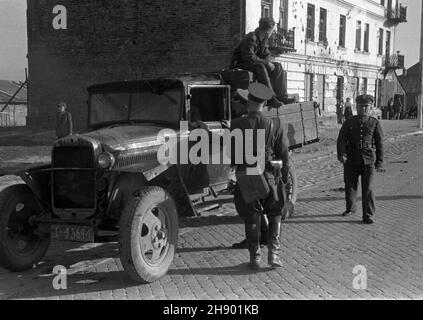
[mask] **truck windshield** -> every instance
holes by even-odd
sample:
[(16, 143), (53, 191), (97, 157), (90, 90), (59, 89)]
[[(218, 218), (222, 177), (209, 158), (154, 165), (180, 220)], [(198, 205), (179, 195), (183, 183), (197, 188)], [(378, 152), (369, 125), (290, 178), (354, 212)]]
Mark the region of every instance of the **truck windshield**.
[(181, 88), (173, 88), (158, 92), (142, 91), (123, 93), (111, 93), (107, 92), (95, 93), (91, 95), (90, 106), (90, 124), (95, 125), (119, 122), (161, 122), (177, 123), (180, 119), (182, 92)]

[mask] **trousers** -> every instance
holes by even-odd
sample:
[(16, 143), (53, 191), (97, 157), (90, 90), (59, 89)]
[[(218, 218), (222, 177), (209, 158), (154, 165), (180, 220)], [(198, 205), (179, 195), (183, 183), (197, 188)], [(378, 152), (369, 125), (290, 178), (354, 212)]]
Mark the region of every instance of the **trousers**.
[(245, 230), (250, 257), (259, 257), (260, 253), (259, 240), (261, 236), (260, 217), (262, 214), (266, 214), (269, 222), (268, 243), (269, 254), (278, 254), (280, 247), (280, 232), (281, 220), (286, 199), (285, 186), (280, 178), (279, 179), (269, 172), (265, 172), (266, 180), (269, 186), (270, 191), (268, 195), (265, 199), (248, 202), (244, 199), (241, 191), (238, 185), (235, 187), (234, 198), (235, 207), (239, 215), (243, 220), (245, 224)]
[(280, 63), (276, 62), (273, 62), (276, 68), (272, 71), (265, 65), (261, 63), (244, 63), (237, 66), (239, 68), (250, 71), (254, 73), (257, 79), (257, 81), (267, 86), (273, 90), (274, 96), (280, 100), (286, 99), (288, 97), (287, 88), (287, 74)]
[(345, 196), (346, 200), (346, 211), (351, 212), (356, 212), (357, 208), (357, 194), (358, 180), (361, 175), (362, 202), (363, 218), (369, 218), (373, 216), (375, 212), (375, 195), (373, 190), (373, 186), (374, 174), (375, 170), (373, 165), (355, 165), (345, 164), (344, 168)]

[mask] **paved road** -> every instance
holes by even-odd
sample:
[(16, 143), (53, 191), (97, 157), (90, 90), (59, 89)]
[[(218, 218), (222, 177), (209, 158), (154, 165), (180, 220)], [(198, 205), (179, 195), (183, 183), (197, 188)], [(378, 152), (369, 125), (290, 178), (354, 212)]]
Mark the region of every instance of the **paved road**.
[[(361, 224), (361, 211), (356, 216), (344, 218), (339, 215), (344, 209), (341, 172), (334, 156), (314, 161), (304, 161), (300, 174), (303, 187), (296, 209), (296, 216), (284, 224), (282, 237), (284, 268), (271, 271), (263, 262), (263, 268), (257, 273), (247, 269), (248, 254), (246, 250), (231, 250), (231, 244), (243, 238), (243, 227), (230, 201), (223, 201), (221, 207), (209, 213), (207, 217), (185, 219), (181, 221), (178, 252), (168, 274), (158, 282), (147, 285), (135, 285), (125, 278), (118, 256), (117, 243), (78, 245), (70, 243), (53, 243), (43, 262), (35, 269), (22, 273), (13, 273), (0, 269), (0, 299), (16, 298), (33, 299), (374, 299), (378, 298), (407, 299), (423, 298), (423, 166), (423, 136), (407, 136), (387, 145), (386, 174), (378, 175), (376, 181), (377, 205), (376, 224), (370, 226)], [(52, 284), (54, 266), (59, 264), (67, 266), (69, 275), (66, 290), (54, 290)], [(353, 284), (354, 278), (353, 269), (358, 266), (365, 266), (367, 274), (367, 289), (357, 290)], [(309, 183), (313, 178), (317, 184)], [(362, 268), (359, 275), (365, 275)]]

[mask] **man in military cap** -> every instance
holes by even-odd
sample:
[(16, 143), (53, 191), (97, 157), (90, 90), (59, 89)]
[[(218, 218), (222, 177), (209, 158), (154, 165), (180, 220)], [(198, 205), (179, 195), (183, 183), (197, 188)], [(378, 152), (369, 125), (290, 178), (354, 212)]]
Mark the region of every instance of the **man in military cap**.
[[(269, 193), (261, 199), (252, 200), (247, 198), (242, 190), (244, 186), (241, 186), (238, 180), (234, 194), (234, 200), (237, 211), (240, 216), (244, 221), (248, 248), (250, 255), (250, 261), (249, 266), (254, 269), (260, 268), (260, 247), (259, 243), (260, 235), (260, 218), (262, 214), (267, 214), (269, 224), (268, 237), (268, 264), (273, 267), (281, 267), (282, 264), (279, 257), (280, 245), (280, 235), (282, 211), (285, 203), (284, 182), (287, 182), (289, 166), (288, 140), (284, 131), (283, 131), (279, 121), (274, 121), (263, 115), (263, 109), (266, 101), (272, 97), (272, 91), (264, 85), (259, 83), (254, 83), (249, 86), (248, 91), (244, 90), (239, 90), (239, 94), (248, 99), (248, 114), (240, 118), (233, 120), (231, 124), (231, 130), (239, 129), (242, 131), (244, 139), (244, 151), (246, 143), (253, 143), (252, 149), (255, 151), (259, 150), (258, 141), (251, 140), (245, 141), (246, 131), (251, 128), (257, 137), (257, 130), (264, 130), (265, 136), (265, 145), (263, 158), (265, 167), (263, 174), (265, 182), (268, 185)], [(283, 160), (283, 165), (280, 179), (280, 168), (276, 170), (271, 163), (272, 160)], [(248, 165), (244, 158), (241, 164), (237, 163), (237, 173), (243, 171)], [(232, 163), (235, 164), (234, 157), (232, 154)]]
[(248, 33), (235, 50), (232, 57), (232, 67), (251, 71), (256, 75), (258, 82), (264, 84), (272, 90), (272, 97), (268, 100), (268, 105), (272, 107), (279, 108), (282, 104), (292, 102), (288, 98), (286, 82), (286, 73), (281, 64), (273, 61), (269, 48), (269, 39), (275, 29), (276, 24), (272, 17), (263, 17), (259, 22), (259, 26), (254, 32)]
[(374, 102), (374, 98), (369, 95), (361, 95), (356, 99), (358, 115), (350, 118), (344, 123), (340, 131), (337, 143), (337, 153), (339, 161), (344, 164), (344, 173), (346, 204), (346, 210), (343, 214), (344, 217), (356, 212), (357, 195), (358, 177), (361, 176), (363, 223), (368, 224), (373, 224), (372, 218), (375, 212), (375, 196), (373, 190), (374, 171), (380, 172), (384, 172), (383, 165), (383, 132), (380, 122), (375, 118), (368, 116), (370, 107)]
[(68, 105), (64, 102), (59, 102), (57, 106), (56, 121), (56, 135), (58, 139), (65, 137), (72, 134), (73, 128), (72, 117), (70, 112), (66, 110), (67, 106)]

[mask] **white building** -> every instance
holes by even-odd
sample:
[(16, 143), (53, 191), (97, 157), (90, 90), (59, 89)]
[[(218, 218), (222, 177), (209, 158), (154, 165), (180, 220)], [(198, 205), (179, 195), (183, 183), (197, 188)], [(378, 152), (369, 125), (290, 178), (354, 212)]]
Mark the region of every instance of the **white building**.
[(404, 57), (398, 54), (394, 47), (396, 26), (401, 22), (406, 22), (406, 9), (396, 0), (245, 0), (245, 24), (247, 33), (255, 29), (261, 16), (272, 16), (279, 24), (280, 34), (286, 34), (286, 30), (292, 30), (288, 35), (288, 43), (285, 43), (286, 37), (277, 44), (281, 47), (293, 47), (294, 52), (288, 52), (278, 55), (276, 59), (282, 63), (288, 72), (288, 93), (299, 95), (300, 101), (314, 99), (320, 103), (324, 112), (335, 112), (337, 99), (350, 97), (354, 100), (359, 94), (367, 93), (378, 97), (378, 91), (393, 70), (403, 67)]

